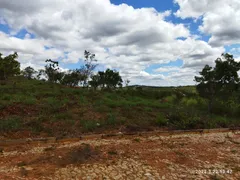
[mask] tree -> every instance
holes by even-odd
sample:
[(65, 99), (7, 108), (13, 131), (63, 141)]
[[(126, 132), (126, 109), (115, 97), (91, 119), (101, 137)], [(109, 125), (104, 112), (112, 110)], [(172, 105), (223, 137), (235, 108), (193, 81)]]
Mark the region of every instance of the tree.
[(23, 76), (27, 78), (28, 79), (32, 79), (34, 75), (34, 73), (35, 75), (37, 71), (33, 70), (35, 69), (29, 66), (25, 68), (22, 72)]
[[(45, 66), (45, 71), (44, 73), (47, 77), (48, 81), (53, 82), (53, 83), (60, 82), (62, 79), (64, 75), (64, 73), (60, 72), (59, 73), (58, 61), (53, 61), (50, 59), (48, 59), (44, 62), (48, 62), (50, 63)], [(43, 75), (42, 73), (41, 75)]]
[(75, 87), (79, 85), (79, 83), (85, 79), (86, 79), (84, 74), (82, 70), (80, 69), (76, 69), (74, 70), (70, 70), (66, 73), (65, 74), (61, 82), (61, 84), (73, 87)]
[(128, 87), (130, 82), (130, 81), (131, 80), (127, 79), (125, 81), (125, 86)]
[(213, 68), (208, 65), (205, 66), (201, 72), (199, 72), (201, 76), (199, 77), (195, 76), (195, 81), (199, 83), (197, 86), (197, 90), (200, 95), (208, 100), (208, 110), (211, 114), (212, 110), (213, 101), (217, 98), (228, 98), (230, 93), (228, 92), (230, 91), (232, 92), (237, 90), (239, 85), (239, 81), (238, 72), (240, 69), (240, 63), (234, 61), (233, 56), (227, 53), (226, 54), (222, 54), (221, 58), (217, 58), (215, 62), (216, 64), (214, 68)]
[(109, 89), (113, 89), (117, 87), (122, 87), (122, 82), (123, 82), (121, 77), (118, 72), (108, 69), (105, 72), (99, 71), (98, 74), (94, 75), (90, 78), (92, 78), (91, 82), (90, 80), (89, 83), (95, 90), (98, 86), (102, 86), (100, 87), (105, 88), (105, 86)]
[(89, 81), (89, 84), (92, 85), (90, 86), (94, 88), (95, 91), (100, 84), (100, 75), (98, 74), (96, 75), (94, 75), (90, 78), (93, 80)]
[(18, 54), (16, 52), (14, 53), (9, 55), (3, 58), (1, 52), (0, 55), (0, 79), (3, 80), (7, 80), (8, 78), (9, 77), (17, 75), (21, 74), (20, 73), (20, 64), (16, 59), (18, 58)]
[[(41, 76), (45, 76), (46, 74), (44, 69), (39, 69), (41, 70), (38, 70), (37, 74), (38, 72), (37, 77), (38, 78), (36, 79), (41, 80)], [(43, 79), (42, 78), (42, 80), (43, 80)]]
[(84, 77), (85, 77), (83, 85), (86, 86), (87, 86), (87, 81), (93, 74), (94, 69), (97, 67), (97, 66), (98, 65), (93, 63), (97, 61), (95, 58), (95, 54), (93, 54), (90, 52), (85, 50), (84, 53), (85, 61), (84, 59), (85, 63), (85, 64), (82, 69), (84, 69)]
[(122, 87), (122, 83), (123, 81), (120, 75), (119, 76), (119, 72), (108, 69), (105, 72), (105, 79), (106, 85), (108, 89), (112, 88), (116, 88), (118, 85), (118, 87)]

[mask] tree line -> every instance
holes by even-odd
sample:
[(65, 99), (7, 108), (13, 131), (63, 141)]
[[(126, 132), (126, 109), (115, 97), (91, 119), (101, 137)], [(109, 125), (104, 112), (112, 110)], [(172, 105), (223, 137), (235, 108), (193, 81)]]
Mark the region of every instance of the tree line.
[[(88, 51), (84, 51), (84, 60), (85, 64), (81, 67), (76, 69), (69, 70), (65, 72), (60, 71), (58, 62), (48, 59), (45, 62), (47, 63), (43, 69), (36, 71), (31, 67), (27, 67), (21, 71), (20, 68), (20, 63), (16, 59), (18, 58), (18, 54), (16, 52), (5, 57), (4, 58), (0, 52), (0, 80), (7, 80), (9, 77), (17, 75), (22, 75), (28, 79), (45, 79), (50, 82), (55, 83), (60, 83), (60, 84), (73, 87), (81, 85), (85, 87), (91, 86), (92, 88), (97, 89), (98, 87), (103, 88), (113, 89), (118, 87), (122, 87), (123, 82), (119, 72), (109, 69), (105, 71), (100, 71), (96, 74), (94, 74), (94, 71), (97, 66), (96, 62), (95, 55)], [(240, 81), (238, 72), (240, 69), (240, 62), (235, 61), (232, 54), (225, 53), (215, 60), (215, 68), (207, 65), (199, 72), (200, 76), (195, 76), (194, 79), (197, 84), (196, 88), (199, 95), (204, 98), (208, 101), (208, 110), (211, 114), (213, 103), (218, 99), (225, 101), (233, 97), (235, 93), (239, 93), (239, 89)], [(127, 80), (126, 85), (130, 82)]]
[(104, 88), (113, 89), (117, 87), (122, 87), (123, 80), (118, 72), (114, 70), (108, 69), (105, 71), (100, 71), (94, 76), (94, 71), (98, 64), (96, 64), (97, 60), (95, 58), (95, 54), (85, 50), (84, 55), (84, 65), (79, 68), (69, 70), (65, 72), (60, 70), (58, 61), (54, 61), (50, 59), (45, 60), (46, 64), (44, 68), (37, 71), (32, 67), (29, 66), (21, 71), (20, 68), (20, 63), (17, 61), (18, 55), (16, 52), (5, 57), (2, 57), (2, 54), (0, 52), (0, 80), (7, 80), (10, 76), (22, 75), (28, 79), (32, 79), (45, 80), (53, 83), (57, 83), (68, 86), (72, 87), (81, 86), (86, 87), (90, 86), (95, 89), (99, 87)]

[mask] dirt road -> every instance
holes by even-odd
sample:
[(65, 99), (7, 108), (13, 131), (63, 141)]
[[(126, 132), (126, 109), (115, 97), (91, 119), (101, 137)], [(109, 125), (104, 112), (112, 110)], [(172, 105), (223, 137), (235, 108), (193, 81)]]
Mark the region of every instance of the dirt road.
[(184, 134), (168, 135), (154, 134), (130, 136), (102, 137), (87, 138), (44, 143), (30, 143), (16, 144), (0, 146), (0, 180), (23, 179), (72, 179), (130, 179), (134, 180), (155, 179), (164, 179), (168, 180), (175, 179), (231, 179), (235, 180), (240, 179), (240, 130), (235, 132)]

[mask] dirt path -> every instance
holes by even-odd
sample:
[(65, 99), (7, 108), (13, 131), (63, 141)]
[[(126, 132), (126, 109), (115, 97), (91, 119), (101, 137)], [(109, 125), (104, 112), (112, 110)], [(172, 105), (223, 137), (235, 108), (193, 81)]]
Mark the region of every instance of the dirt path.
[(28, 143), (18, 145), (0, 146), (0, 180), (23, 179), (89, 179), (130, 179), (134, 180), (155, 179), (164, 179), (168, 180), (175, 179), (231, 179), (235, 180), (240, 179), (240, 131), (232, 132), (201, 134), (181, 134), (169, 136), (160, 135), (156, 134), (152, 135), (114, 137), (104, 138), (93, 138), (61, 142), (32, 144)]

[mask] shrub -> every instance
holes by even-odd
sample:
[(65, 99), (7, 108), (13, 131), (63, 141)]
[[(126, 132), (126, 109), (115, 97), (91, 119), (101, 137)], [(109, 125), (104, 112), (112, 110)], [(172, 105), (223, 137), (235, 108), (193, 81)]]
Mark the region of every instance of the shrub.
[(110, 112), (107, 116), (107, 118), (105, 122), (107, 126), (108, 125), (113, 126), (117, 124), (118, 123), (117, 120), (116, 115), (111, 113)]
[(206, 124), (206, 128), (212, 129), (213, 128), (224, 128), (229, 127), (227, 126), (231, 123), (230, 122), (226, 117), (221, 116), (217, 116), (213, 115), (212, 117), (211, 115)]
[(8, 131), (20, 129), (22, 127), (22, 123), (19, 117), (18, 117), (12, 116), (14, 117), (10, 117), (0, 120), (0, 131)]
[(177, 129), (190, 129), (201, 128), (203, 127), (203, 123), (200, 118), (197, 114), (181, 111), (178, 111), (170, 113), (168, 117), (169, 119), (170, 126), (171, 126)]
[(188, 98), (184, 97), (181, 101), (181, 104), (183, 104), (189, 107), (192, 107), (197, 105), (198, 103), (198, 101), (196, 99), (192, 98)]
[(23, 103), (28, 105), (32, 105), (36, 104), (37, 100), (36, 98), (32, 97), (26, 97), (26, 98), (23, 102)]
[(160, 114), (157, 116), (156, 123), (158, 126), (164, 126), (168, 125), (168, 119), (162, 114)]
[(165, 101), (169, 103), (174, 103), (175, 102), (177, 98), (176, 95), (173, 95), (165, 97)]
[(83, 129), (83, 131), (87, 132), (92, 131), (93, 131), (98, 127), (98, 123), (92, 120), (84, 120), (81, 122)]
[(10, 101), (12, 99), (11, 95), (7, 94), (3, 94), (2, 96), (1, 94), (1, 100), (5, 100)]
[(58, 113), (53, 116), (53, 121), (70, 120), (72, 119), (72, 114), (69, 112), (65, 112), (63, 113)]

